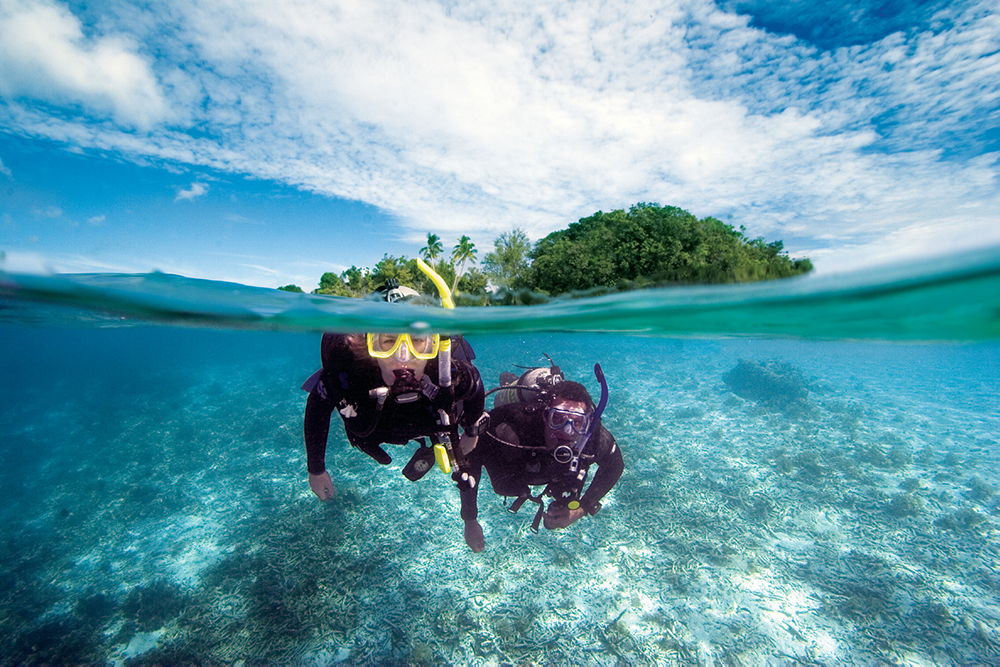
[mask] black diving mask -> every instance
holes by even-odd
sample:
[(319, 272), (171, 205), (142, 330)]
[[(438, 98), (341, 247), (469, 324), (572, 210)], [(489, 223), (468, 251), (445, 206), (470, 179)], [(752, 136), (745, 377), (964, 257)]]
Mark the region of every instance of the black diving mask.
[(546, 424), (553, 430), (580, 435), (586, 432), (590, 423), (590, 414), (550, 407), (545, 410), (545, 414)]

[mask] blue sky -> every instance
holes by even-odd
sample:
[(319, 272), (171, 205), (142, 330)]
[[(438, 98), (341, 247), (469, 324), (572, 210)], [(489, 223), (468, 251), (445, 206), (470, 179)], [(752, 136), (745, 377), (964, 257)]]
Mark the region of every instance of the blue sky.
[(533, 240), (591, 213), (652, 201), (746, 226), (750, 235), (782, 240), (793, 256), (810, 256), (822, 274), (1000, 243), (1000, 10), (995, 1), (889, 0), (862, 2), (733, 0), (665, 2), (533, 2), (197, 0), (92, 1), (0, 0), (0, 245), (9, 271), (42, 263), (62, 272), (166, 272), (273, 287), (291, 282), (313, 290), (323, 272), (373, 264), (385, 253), (415, 255), (431, 231), (451, 245), (465, 233), (486, 253), (499, 233), (521, 226)]

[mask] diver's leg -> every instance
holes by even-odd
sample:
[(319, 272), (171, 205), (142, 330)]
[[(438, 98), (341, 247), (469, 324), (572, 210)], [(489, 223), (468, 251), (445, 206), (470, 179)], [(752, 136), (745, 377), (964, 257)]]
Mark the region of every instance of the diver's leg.
[(482, 528), (478, 521), (478, 513), (477, 498), (479, 487), (479, 480), (482, 470), (481, 466), (472, 466), (468, 472), (469, 477), (473, 484), (459, 482), (461, 502), (461, 514), (464, 524), (464, 537), (467, 544), (473, 552), (481, 552), (485, 547), (485, 541)]

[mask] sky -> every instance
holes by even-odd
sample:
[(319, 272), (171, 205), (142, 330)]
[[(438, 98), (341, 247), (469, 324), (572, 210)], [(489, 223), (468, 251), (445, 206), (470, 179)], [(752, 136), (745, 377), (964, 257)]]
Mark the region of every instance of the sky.
[(416, 256), (431, 231), (449, 248), (467, 234), (484, 256), (499, 234), (521, 227), (533, 241), (591, 214), (653, 201), (746, 228), (748, 236), (782, 241), (792, 257), (811, 257), (818, 274), (868, 270), (889, 263), (1000, 244), (1000, 9), (995, 0), (790, 0), (597, 1), (303, 0), (0, 0), (0, 247), (8, 271), (47, 267), (59, 272), (164, 272), (271, 287), (292, 284), (314, 290), (323, 272), (374, 265), (384, 254)]

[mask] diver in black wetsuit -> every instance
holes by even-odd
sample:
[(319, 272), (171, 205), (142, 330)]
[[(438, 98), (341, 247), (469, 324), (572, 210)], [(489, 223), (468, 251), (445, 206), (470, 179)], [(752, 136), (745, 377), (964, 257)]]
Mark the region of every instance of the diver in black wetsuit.
[[(477, 496), (482, 468), (486, 468), (495, 494), (517, 498), (509, 510), (516, 512), (525, 501), (531, 500), (539, 505), (532, 527), (536, 531), (543, 518), (545, 529), (556, 529), (568, 526), (586, 515), (594, 515), (600, 508), (602, 499), (618, 481), (624, 469), (623, 458), (614, 438), (600, 423), (600, 416), (607, 399), (606, 388), (598, 365), (597, 370), (604, 389), (600, 406), (596, 408), (585, 387), (577, 382), (557, 381), (533, 400), (506, 403), (490, 411), (488, 428), (468, 460), (468, 474), (476, 482), (471, 488), (460, 483), (465, 541), (474, 552), (483, 551), (485, 544), (482, 528), (478, 522)], [(585, 493), (583, 489), (591, 464), (598, 468)], [(533, 496), (530, 487), (545, 485), (545, 490)], [(546, 510), (544, 497), (553, 498)]]
[[(435, 462), (434, 452), (421, 438), (447, 431), (465, 454), (477, 445), (478, 428), (486, 422), (484, 389), (478, 370), (470, 363), (460, 358), (451, 358), (451, 387), (440, 387), (439, 349), (443, 341), (435, 334), (347, 334), (325, 333), (321, 345), (322, 367), (302, 387), (309, 392), (305, 412), (304, 433), (310, 489), (323, 501), (334, 497), (334, 487), (326, 466), (325, 457), (331, 417), (335, 409), (341, 415), (349, 442), (385, 466), (392, 460), (381, 444), (404, 445), (415, 438), (421, 444), (403, 471), (410, 480), (419, 479)], [(386, 301), (393, 302), (417, 296), (417, 292), (391, 281), (379, 291)], [(471, 348), (462, 338), (453, 341), (458, 356), (472, 358)], [(439, 409), (449, 413), (449, 426), (441, 426)], [(458, 436), (458, 425), (463, 427), (464, 435)]]

